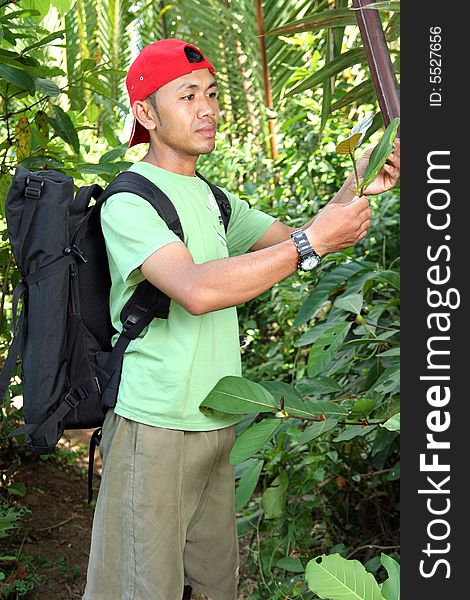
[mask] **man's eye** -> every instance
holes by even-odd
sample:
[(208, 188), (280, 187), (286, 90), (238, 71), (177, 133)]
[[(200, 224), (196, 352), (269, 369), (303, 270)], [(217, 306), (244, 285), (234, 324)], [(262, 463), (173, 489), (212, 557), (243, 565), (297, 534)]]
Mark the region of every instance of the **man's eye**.
[(217, 92), (212, 92), (207, 95), (211, 98), (216, 98), (217, 96)]
[(194, 96), (194, 94), (188, 94), (183, 97), (184, 100), (192, 100)]

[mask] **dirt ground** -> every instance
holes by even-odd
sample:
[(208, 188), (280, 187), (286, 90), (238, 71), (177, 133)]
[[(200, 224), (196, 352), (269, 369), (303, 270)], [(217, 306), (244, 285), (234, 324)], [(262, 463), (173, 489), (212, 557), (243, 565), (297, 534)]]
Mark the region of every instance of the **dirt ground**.
[[(23, 459), (16, 478), (26, 484), (26, 496), (18, 498), (17, 505), (26, 507), (30, 511), (20, 521), (20, 526), (15, 535), (8, 538), (8, 548), (2, 548), (0, 554), (17, 554), (20, 548), (23, 556), (34, 557), (33, 565), (18, 563), (12, 577), (20, 579), (35, 569), (41, 576), (42, 581), (34, 592), (27, 596), (39, 600), (73, 600), (81, 598), (85, 584), (93, 511), (93, 507), (87, 503), (87, 485), (86, 472), (88, 461), (87, 446), (91, 431), (67, 432), (58, 445), (58, 459), (46, 460), (36, 456)], [(96, 497), (101, 471), (101, 465), (98, 452), (96, 452), (94, 486)], [(78, 467), (67, 462), (78, 462)]]
[[(13, 579), (23, 579), (35, 572), (41, 576), (41, 581), (26, 598), (33, 600), (80, 600), (85, 586), (94, 506), (87, 504), (88, 443), (93, 430), (66, 431), (56, 449), (57, 456), (50, 460), (34, 456), (22, 460), (16, 479), (25, 483), (26, 493), (24, 497), (18, 497), (17, 506), (28, 508), (30, 512), (21, 518), (18, 530), (6, 540), (0, 540), (0, 556), (21, 554), (25, 559), (16, 562), (14, 571), (6, 583), (11, 583)], [(96, 500), (101, 474), (101, 462), (97, 449), (95, 457), (93, 489)], [(205, 600), (200, 595), (193, 600)], [(9, 566), (6, 562), (1, 567)]]

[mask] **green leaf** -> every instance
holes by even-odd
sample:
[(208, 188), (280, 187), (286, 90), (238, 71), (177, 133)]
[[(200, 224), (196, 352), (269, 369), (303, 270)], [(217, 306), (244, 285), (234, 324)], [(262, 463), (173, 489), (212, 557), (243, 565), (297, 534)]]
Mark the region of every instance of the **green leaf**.
[(347, 407), (341, 404), (334, 402), (326, 400), (310, 400), (305, 402), (305, 403), (309, 408), (312, 414), (316, 416), (320, 416), (323, 415), (328, 418), (341, 418), (347, 416), (349, 411)]
[(299, 33), (301, 32), (333, 27), (343, 27), (347, 25), (358, 25), (355, 16), (349, 9), (338, 9), (334, 10), (327, 10), (315, 13), (309, 16), (280, 26), (267, 32), (266, 35), (282, 35)]
[(238, 464), (251, 457), (263, 447), (277, 432), (283, 424), (282, 419), (264, 419), (264, 420), (251, 426), (240, 435), (236, 440), (230, 454), (230, 463), (234, 465)]
[(24, 497), (26, 494), (26, 487), (24, 483), (22, 482), (16, 482), (7, 486), (7, 489), (8, 493), (14, 495)]
[(383, 424), (381, 426), (389, 430), (390, 431), (400, 431), (400, 413), (396, 414), (390, 418)]
[(128, 149), (127, 143), (114, 148), (113, 148), (101, 156), (99, 160), (99, 164), (107, 164), (112, 162), (119, 158), (122, 158), (126, 153)]
[(280, 559), (275, 563), (277, 567), (290, 572), (299, 573), (303, 573), (305, 569), (304, 568), (299, 558), (295, 559), (288, 557), (284, 557)]
[(54, 105), (55, 120), (51, 123), (55, 129), (57, 134), (66, 142), (71, 145), (76, 154), (78, 154), (80, 150), (80, 145), (78, 135), (70, 117), (60, 106)]
[(0, 64), (0, 77), (22, 89), (28, 90), (33, 95), (35, 91), (35, 86), (33, 78), (29, 74), (22, 70), (5, 64)]
[(226, 376), (218, 382), (203, 401), (201, 405), (212, 408), (231, 414), (242, 414), (266, 412), (277, 412), (279, 408), (274, 397), (263, 386), (242, 377), (230, 376)]
[(365, 104), (365, 100), (372, 96), (374, 92), (373, 82), (370, 80), (366, 80), (348, 91), (337, 100), (331, 107), (331, 113), (353, 103), (361, 104)]
[(322, 421), (315, 422), (308, 426), (302, 433), (298, 439), (299, 445), (307, 443), (334, 428), (337, 424), (337, 419), (326, 419)]
[(356, 437), (363, 437), (372, 431), (377, 428), (377, 425), (371, 425), (364, 427), (361, 425), (352, 425), (346, 429), (333, 440), (334, 443), (339, 442), (348, 441)]
[[(361, 271), (369, 270), (366, 264), (359, 264), (355, 262), (342, 264), (323, 274), (320, 280), (316, 285), (306, 300), (301, 307), (295, 319), (294, 324), (296, 326), (302, 325), (310, 319), (320, 304), (326, 300), (339, 286), (344, 284), (351, 277)], [(295, 345), (303, 345), (299, 340)]]
[(263, 509), (259, 509), (252, 514), (244, 516), (237, 518), (237, 533), (239, 538), (249, 533), (251, 533), (257, 530), (259, 522), (263, 515)]
[(350, 322), (341, 322), (334, 325), (319, 337), (311, 348), (309, 353), (307, 369), (308, 375), (311, 377), (321, 374), (332, 361), (336, 352), (342, 345), (347, 336), (352, 323)]
[(76, 171), (83, 174), (104, 175), (108, 174), (111, 175), (117, 174), (120, 170), (120, 163), (107, 163), (101, 164), (85, 163), (81, 163), (76, 165)]
[(376, 392), (383, 395), (391, 393), (391, 394), (396, 393), (400, 390), (400, 365), (393, 365), (393, 366), (385, 370), (382, 374), (377, 380), (372, 388)]
[(400, 479), (400, 462), (398, 461), (390, 470), (387, 476), (387, 480), (392, 481), (394, 481)]
[[(390, 11), (395, 11), (400, 12), (400, 6), (401, 8), (400, 2), (392, 1), (380, 1), (378, 2), (372, 3), (368, 5), (361, 6), (361, 9), (366, 9)], [(360, 10), (355, 8), (352, 10)]]
[(306, 579), (309, 589), (314, 592), (322, 599), (341, 600), (383, 600), (378, 584), (372, 574), (367, 572), (362, 564), (356, 560), (347, 560), (339, 554), (319, 556), (309, 562), (306, 567)]
[(351, 294), (339, 296), (336, 300), (334, 305), (335, 307), (357, 315), (361, 313), (362, 307), (364, 302), (362, 292), (357, 294)]
[(38, 20), (44, 18), (48, 12), (50, 7), (50, 0), (22, 0), (22, 4), (27, 7), (33, 9), (37, 9), (34, 11), (39, 13)]
[(25, 9), (21, 9), (23, 10), (12, 11), (7, 14), (0, 16), (0, 22), (6, 22), (10, 20), (15, 19), (22, 15), (23, 17), (30, 16), (37, 16), (41, 13), (39, 11), (35, 10)]
[(378, 281), (382, 280), (388, 282), (394, 289), (400, 290), (400, 273), (396, 271), (389, 270), (377, 271), (377, 279)]
[(48, 96), (58, 96), (60, 93), (60, 88), (56, 83), (51, 80), (42, 78), (34, 78), (35, 87), (37, 91), (44, 94)]
[(291, 385), (284, 382), (276, 381), (270, 381), (266, 382), (259, 382), (274, 398), (276, 403), (276, 406), (280, 406), (281, 398), (283, 397), (285, 402), (301, 400), (300, 396), (296, 389)]
[(247, 504), (256, 487), (264, 464), (264, 460), (254, 460), (251, 464), (243, 473), (239, 481), (236, 492), (236, 510), (239, 511)]
[(63, 16), (69, 11), (72, 3), (72, 0), (50, 0), (52, 5), (54, 5), (57, 9), (60, 15)]
[(335, 75), (356, 64), (361, 64), (366, 62), (366, 58), (363, 46), (343, 53), (336, 57), (330, 62), (322, 68), (318, 70), (312, 75), (302, 82), (287, 92), (285, 96), (290, 96), (315, 87), (319, 84)]
[(369, 417), (369, 416), (376, 406), (377, 403), (376, 400), (369, 398), (358, 398), (355, 402), (349, 416), (351, 420), (354, 419), (365, 419)]
[(37, 42), (29, 46), (22, 50), (22, 54), (26, 54), (28, 51), (47, 45), (52, 41), (59, 38), (62, 39), (64, 38), (65, 30), (61, 30), (50, 34), (44, 38)]
[(395, 118), (390, 122), (381, 139), (372, 152), (361, 185), (363, 190), (375, 180), (375, 179), (384, 165), (388, 157), (391, 153), (393, 149), (393, 141), (395, 140), (400, 121), (400, 118)]
[(309, 378), (302, 379), (296, 382), (296, 387), (303, 396), (327, 394), (341, 391), (342, 387), (337, 381), (332, 378), (326, 377)]
[(273, 519), (282, 517), (284, 515), (287, 497), (288, 479), (287, 471), (283, 471), (272, 483), (272, 485), (265, 490), (261, 499), (261, 506), (264, 511), (266, 519)]
[(387, 571), (389, 578), (381, 585), (381, 592), (384, 600), (400, 600), (400, 565), (392, 558), (382, 553), (381, 552), (380, 561)]

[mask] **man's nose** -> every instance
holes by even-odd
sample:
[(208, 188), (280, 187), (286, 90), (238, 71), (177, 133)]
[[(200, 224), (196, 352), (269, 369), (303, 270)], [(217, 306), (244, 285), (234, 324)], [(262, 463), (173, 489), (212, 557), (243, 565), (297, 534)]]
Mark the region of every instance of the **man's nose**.
[(201, 100), (198, 107), (198, 117), (203, 118), (209, 116), (216, 116), (218, 108), (217, 107), (217, 101), (204, 96)]

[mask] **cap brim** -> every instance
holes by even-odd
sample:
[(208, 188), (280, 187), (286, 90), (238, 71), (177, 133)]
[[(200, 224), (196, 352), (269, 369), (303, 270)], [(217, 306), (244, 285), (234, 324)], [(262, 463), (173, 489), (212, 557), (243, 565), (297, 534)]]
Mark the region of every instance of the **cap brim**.
[(132, 131), (128, 144), (129, 148), (140, 143), (150, 143), (150, 138), (148, 130), (144, 127), (135, 119), (134, 120)]

